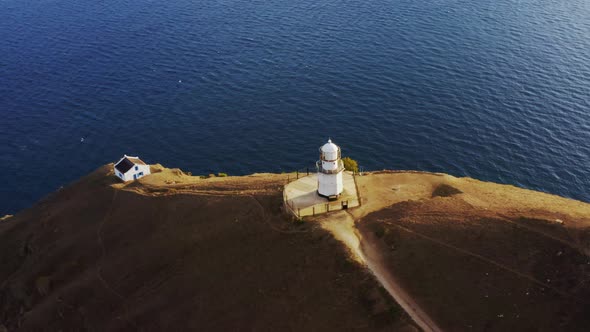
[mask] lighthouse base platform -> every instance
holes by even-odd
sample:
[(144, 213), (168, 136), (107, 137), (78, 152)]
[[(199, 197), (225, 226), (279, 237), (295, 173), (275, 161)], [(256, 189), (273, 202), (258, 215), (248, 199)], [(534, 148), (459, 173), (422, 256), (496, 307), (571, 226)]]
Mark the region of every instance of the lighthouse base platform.
[(358, 194), (354, 176), (351, 172), (343, 172), (343, 191), (339, 196), (326, 197), (318, 194), (318, 177), (316, 173), (300, 178), (286, 185), (284, 191), (283, 196), (286, 209), (292, 213), (297, 217), (312, 216), (329, 212), (356, 207), (360, 205), (360, 200)]

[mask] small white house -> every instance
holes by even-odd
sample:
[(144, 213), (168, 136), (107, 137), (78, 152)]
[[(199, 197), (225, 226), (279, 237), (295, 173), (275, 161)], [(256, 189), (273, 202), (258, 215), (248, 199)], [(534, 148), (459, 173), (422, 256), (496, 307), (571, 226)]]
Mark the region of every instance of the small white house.
[(150, 174), (150, 166), (137, 157), (133, 157), (125, 155), (114, 165), (115, 175), (124, 181), (129, 181), (138, 179), (142, 177)]
[(320, 159), (317, 163), (318, 175), (318, 195), (332, 199), (336, 199), (343, 192), (343, 176), (344, 166), (341, 157), (341, 149), (330, 140), (320, 148)]

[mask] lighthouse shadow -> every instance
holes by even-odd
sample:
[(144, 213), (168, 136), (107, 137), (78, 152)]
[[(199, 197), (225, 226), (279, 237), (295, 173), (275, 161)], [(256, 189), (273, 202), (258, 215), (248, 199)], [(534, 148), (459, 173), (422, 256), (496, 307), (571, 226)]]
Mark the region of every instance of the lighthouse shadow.
[(323, 203), (327, 203), (328, 199), (321, 196), (316, 192), (318, 191), (310, 191), (312, 192), (307, 192), (293, 198), (292, 200), (296, 207), (303, 208), (309, 207), (318, 204)]

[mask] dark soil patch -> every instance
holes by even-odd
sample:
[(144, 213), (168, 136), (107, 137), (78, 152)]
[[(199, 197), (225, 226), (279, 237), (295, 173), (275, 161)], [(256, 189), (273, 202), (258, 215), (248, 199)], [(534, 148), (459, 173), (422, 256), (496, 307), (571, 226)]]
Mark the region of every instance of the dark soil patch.
[(460, 194), (463, 192), (458, 189), (446, 184), (441, 184), (432, 192), (432, 197), (450, 197), (454, 195)]

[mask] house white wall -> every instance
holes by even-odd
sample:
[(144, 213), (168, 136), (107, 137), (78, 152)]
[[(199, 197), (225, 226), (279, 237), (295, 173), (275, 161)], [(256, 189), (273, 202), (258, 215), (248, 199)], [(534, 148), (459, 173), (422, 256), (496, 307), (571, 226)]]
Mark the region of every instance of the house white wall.
[(116, 176), (120, 178), (121, 180), (125, 181), (125, 179), (124, 174), (120, 173), (115, 167), (114, 171)]
[(145, 176), (151, 174), (150, 167), (149, 165), (139, 165), (139, 168), (140, 172), (143, 172), (143, 176)]
[[(127, 181), (131, 181), (135, 179), (138, 179), (142, 177), (150, 174), (150, 170), (149, 165), (137, 165), (137, 164), (129, 170), (124, 174), (125, 178), (124, 180)], [(138, 177), (134, 179), (134, 175), (138, 175)], [(143, 173), (140, 175), (138, 174)]]
[(115, 175), (120, 178), (124, 181), (133, 181), (134, 179), (134, 175), (138, 174), (143, 173), (142, 175), (136, 178), (137, 179), (138, 179), (144, 176), (151, 174), (149, 165), (142, 165), (136, 164), (135, 166), (130, 169), (125, 173), (120, 173), (116, 168), (115, 171)]

